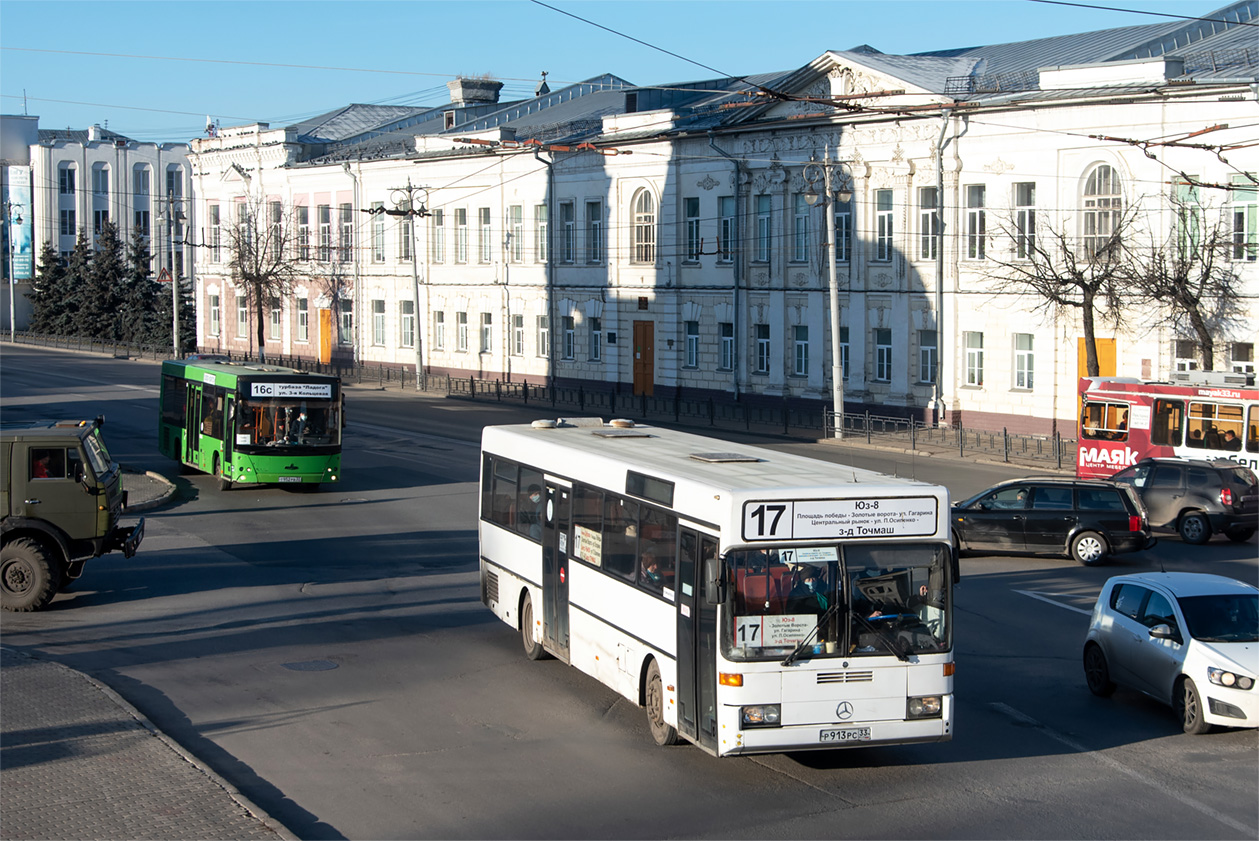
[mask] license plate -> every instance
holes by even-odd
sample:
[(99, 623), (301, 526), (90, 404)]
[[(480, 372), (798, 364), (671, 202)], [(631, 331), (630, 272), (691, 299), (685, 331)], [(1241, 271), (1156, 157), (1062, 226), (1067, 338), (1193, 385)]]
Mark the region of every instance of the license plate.
[(824, 743), (831, 742), (846, 742), (867, 741), (871, 740), (871, 731), (869, 727), (823, 730), (820, 733), (819, 741)]
[(302, 481), (301, 477), (289, 476), (278, 476), (278, 482), (283, 483), (299, 483)]

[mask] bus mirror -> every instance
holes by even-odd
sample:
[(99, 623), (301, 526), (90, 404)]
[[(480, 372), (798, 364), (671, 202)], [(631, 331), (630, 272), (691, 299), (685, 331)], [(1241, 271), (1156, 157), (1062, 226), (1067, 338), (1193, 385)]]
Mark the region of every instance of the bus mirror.
[(711, 605), (718, 605), (725, 601), (724, 575), (721, 560), (715, 557), (709, 557), (704, 560), (703, 572), (704, 580), (704, 597), (706, 602)]

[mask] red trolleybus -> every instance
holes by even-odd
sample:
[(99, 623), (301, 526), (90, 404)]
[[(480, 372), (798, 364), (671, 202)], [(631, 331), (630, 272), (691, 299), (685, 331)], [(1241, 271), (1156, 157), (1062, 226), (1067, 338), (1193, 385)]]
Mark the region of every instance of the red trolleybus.
[(1083, 477), (1107, 477), (1145, 457), (1226, 458), (1259, 470), (1259, 389), (1245, 383), (1245, 376), (1205, 372), (1186, 372), (1183, 382), (1144, 382), (1134, 378), (1106, 377), (1080, 378), (1079, 385), (1081, 408), (1078, 436), (1077, 476)]

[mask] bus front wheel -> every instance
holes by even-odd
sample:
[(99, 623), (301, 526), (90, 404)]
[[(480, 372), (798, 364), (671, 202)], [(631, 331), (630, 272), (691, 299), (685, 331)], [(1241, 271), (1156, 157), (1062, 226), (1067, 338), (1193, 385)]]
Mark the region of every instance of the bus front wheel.
[(224, 476), (221, 463), (218, 455), (216, 453), (213, 463), (213, 473), (217, 481), (219, 491), (229, 491), (232, 487), (232, 481)]
[(522, 644), (527, 658), (534, 661), (542, 659), (544, 652), (542, 644), (534, 636), (534, 617), (531, 597), (527, 593), (522, 600), (522, 607), (520, 612)]
[(664, 692), (658, 664), (653, 660), (650, 664), (648, 670), (645, 696), (648, 719), (653, 739), (658, 746), (669, 746), (678, 743), (678, 736), (676, 728), (666, 723), (664, 716)]

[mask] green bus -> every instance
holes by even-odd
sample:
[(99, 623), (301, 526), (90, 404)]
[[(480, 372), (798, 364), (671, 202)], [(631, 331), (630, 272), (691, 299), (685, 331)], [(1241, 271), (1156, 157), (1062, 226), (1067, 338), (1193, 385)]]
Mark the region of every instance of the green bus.
[(235, 484), (299, 484), (313, 486), (340, 480), (341, 431), (343, 422), (343, 400), (339, 378), (264, 364), (232, 362), (225, 358), (196, 356), (163, 362), (160, 395), (159, 448), (162, 454), (188, 466), (215, 476), (222, 491)]

